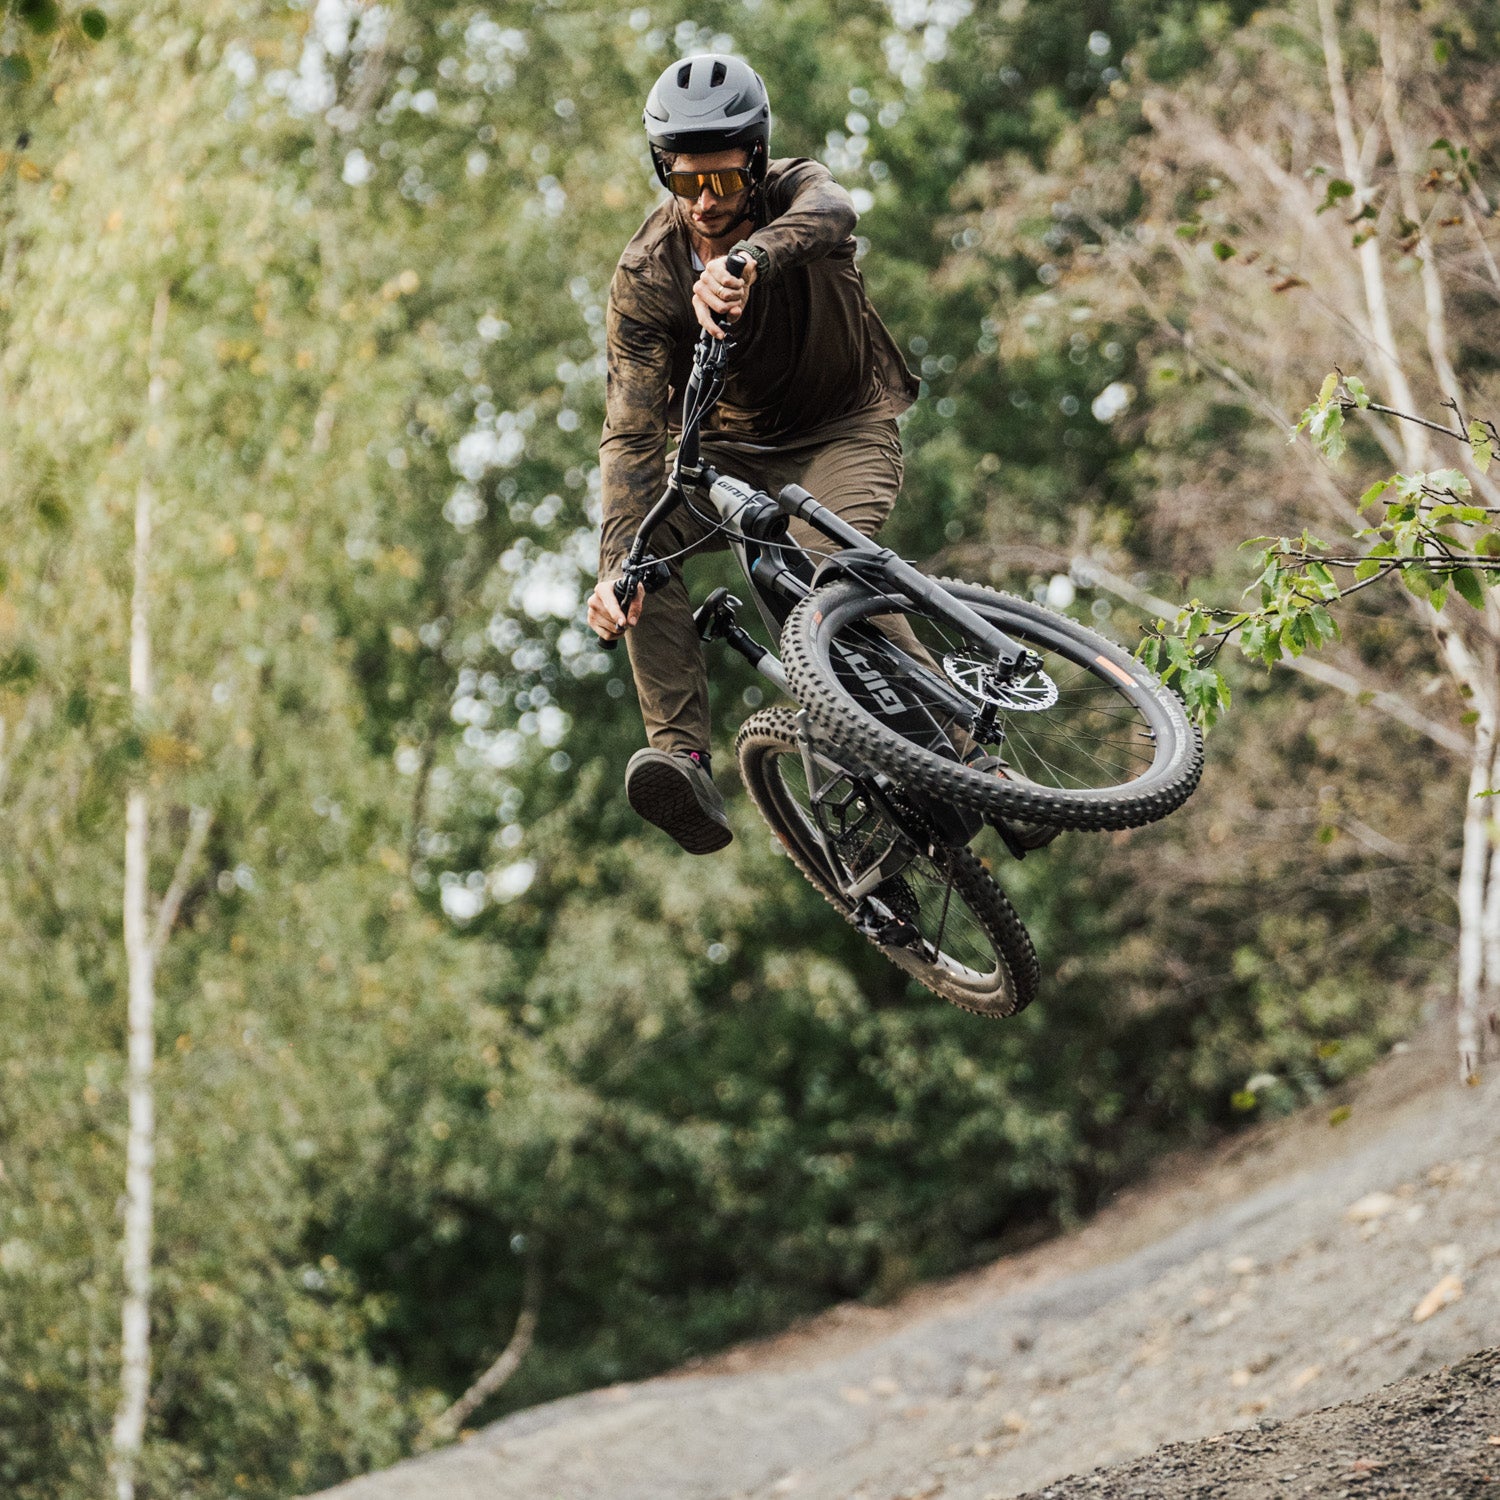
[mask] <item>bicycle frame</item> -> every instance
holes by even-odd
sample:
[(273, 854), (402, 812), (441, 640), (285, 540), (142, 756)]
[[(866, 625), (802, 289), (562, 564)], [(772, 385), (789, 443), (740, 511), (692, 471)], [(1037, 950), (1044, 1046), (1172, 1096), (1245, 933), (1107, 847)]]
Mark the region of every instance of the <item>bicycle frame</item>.
[[(637, 587), (653, 591), (667, 583), (668, 567), (647, 551), (652, 534), (681, 504), (706, 501), (745, 579), (757, 611), (774, 643), (793, 608), (823, 582), (840, 574), (855, 577), (873, 589), (965, 630), (994, 654), (995, 668), (1006, 678), (1033, 670), (1032, 655), (890, 550), (864, 536), (797, 485), (786, 485), (776, 498), (701, 461), (700, 424), (721, 393), (731, 341), (701, 334), (684, 400), (685, 424), (667, 489), (640, 525), (614, 593), (627, 612)], [(955, 725), (979, 740), (989, 739), (993, 714), (878, 630), (868, 627), (855, 633), (855, 644), (839, 648), (843, 664), (867, 705), (908, 736), (955, 755), (951, 730)], [(836, 817), (847, 834), (850, 806), (862, 818), (869, 798), (879, 801), (903, 829), (911, 815), (887, 796), (896, 789), (876, 768), (829, 764), (826, 775), (804, 712), (798, 715), (801, 754), (814, 814), (814, 829), (836, 886), (888, 936), (897, 920), (879, 901), (876, 891), (922, 848), (935, 853), (933, 834), (914, 834), (904, 849), (893, 839), (859, 869), (851, 869), (837, 847), (830, 820)], [(792, 696), (783, 663), (736, 622), (734, 602), (720, 589), (696, 614), (703, 639), (723, 639), (784, 694)], [(833, 543), (835, 549), (820, 561), (789, 537), (788, 522), (799, 519)], [(852, 779), (850, 791), (840, 802), (830, 795), (840, 781)], [(903, 695), (897, 687), (904, 680), (920, 680), (920, 692)], [(931, 707), (949, 716), (947, 725), (932, 717)], [(954, 841), (968, 842), (970, 828)]]
[[(627, 609), (638, 586), (653, 591), (667, 582), (667, 567), (646, 550), (657, 527), (691, 497), (707, 501), (745, 577), (760, 616), (775, 642), (791, 609), (817, 585), (838, 574), (854, 576), (879, 592), (919, 605), (924, 613), (961, 629), (991, 652), (1001, 681), (1033, 670), (1031, 654), (889, 549), (864, 536), (797, 485), (788, 485), (774, 498), (732, 475), (722, 474), (700, 460), (700, 427), (721, 394), (731, 339), (715, 340), (706, 332), (700, 336), (684, 400), (685, 424), (667, 490), (641, 523), (614, 591), (622, 609)], [(871, 631), (868, 656), (845, 649), (845, 663), (877, 710), (898, 717), (905, 706), (887, 678), (919, 676), (926, 700), (938, 704), (966, 730), (986, 739), (989, 726), (974, 702), (896, 645)], [(764, 675), (784, 692), (789, 687), (781, 661), (736, 626), (722, 633)], [(820, 563), (790, 539), (786, 524), (798, 518), (836, 544), (836, 550)]]

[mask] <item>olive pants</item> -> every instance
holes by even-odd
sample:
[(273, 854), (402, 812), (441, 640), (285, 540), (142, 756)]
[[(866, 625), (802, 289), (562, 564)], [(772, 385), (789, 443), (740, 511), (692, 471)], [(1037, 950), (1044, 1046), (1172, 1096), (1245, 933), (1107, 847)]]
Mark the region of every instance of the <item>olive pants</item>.
[[(732, 442), (704, 440), (702, 459), (719, 471), (750, 483), (773, 497), (788, 483), (798, 483), (829, 509), (866, 536), (874, 536), (889, 515), (900, 489), (903, 465), (896, 421), (888, 418), (857, 419), (829, 440), (762, 453)], [(681, 568), (684, 556), (672, 562), (670, 583), (646, 600), (639, 622), (625, 635), (649, 744), (660, 751), (707, 751), (711, 745), (707, 673)], [(679, 508), (653, 535), (651, 549), (657, 556), (725, 549), (721, 535), (685, 508)], [(792, 539), (816, 554), (835, 550), (835, 544), (802, 521), (790, 522)]]

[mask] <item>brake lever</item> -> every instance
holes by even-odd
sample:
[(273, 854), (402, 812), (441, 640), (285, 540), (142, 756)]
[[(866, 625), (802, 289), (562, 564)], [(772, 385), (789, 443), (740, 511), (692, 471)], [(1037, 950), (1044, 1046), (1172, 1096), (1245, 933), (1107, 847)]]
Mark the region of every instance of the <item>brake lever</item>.
[[(635, 568), (627, 570), (612, 586), (617, 602), (627, 619), (637, 588), (643, 588), (648, 594), (657, 592), (670, 581), (670, 569), (667, 563), (647, 554)], [(601, 647), (606, 651), (613, 651), (618, 645), (619, 637), (601, 641)]]

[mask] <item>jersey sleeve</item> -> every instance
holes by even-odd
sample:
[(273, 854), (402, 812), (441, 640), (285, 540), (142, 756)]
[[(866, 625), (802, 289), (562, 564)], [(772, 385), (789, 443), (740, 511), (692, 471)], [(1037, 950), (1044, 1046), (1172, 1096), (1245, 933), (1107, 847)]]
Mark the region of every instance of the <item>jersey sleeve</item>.
[(667, 412), (674, 334), (660, 300), (642, 280), (638, 268), (622, 262), (612, 278), (606, 317), (606, 414), (600, 448), (602, 495), (601, 580), (617, 577), (637, 528), (662, 488), (668, 439)]
[(849, 194), (835, 182), (825, 165), (809, 159), (797, 159), (777, 165), (765, 184), (767, 224), (747, 237), (747, 243), (764, 252), (767, 265), (761, 274), (772, 278), (785, 269), (821, 259), (849, 241), (858, 218)]

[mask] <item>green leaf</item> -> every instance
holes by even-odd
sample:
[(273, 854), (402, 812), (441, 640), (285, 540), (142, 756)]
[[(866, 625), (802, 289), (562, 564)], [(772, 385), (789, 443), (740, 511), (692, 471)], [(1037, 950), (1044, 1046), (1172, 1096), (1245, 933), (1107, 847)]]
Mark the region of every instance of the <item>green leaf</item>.
[(57, 28), (60, 20), (60, 10), (55, 0), (19, 0), (16, 9), (18, 15), (32, 31), (42, 35), (49, 34)]
[(1377, 500), (1390, 486), (1392, 481), (1388, 479), (1383, 479), (1370, 486), (1361, 497), (1358, 503), (1358, 508), (1362, 512)]
[(1335, 372), (1331, 372), (1325, 378), (1322, 384), (1316, 405), (1320, 409), (1326, 409), (1339, 385), (1339, 375)]
[(1223, 262), (1232, 258), (1238, 253), (1234, 246), (1222, 240), (1213, 242), (1212, 252), (1216, 259)]
[(1230, 1100), (1231, 1107), (1235, 1110), (1241, 1112), (1247, 1112), (1256, 1108), (1258, 1101), (1256, 1094), (1248, 1090), (1239, 1090), (1232, 1094)]
[(1316, 414), (1309, 425), (1309, 431), (1314, 441), (1330, 462), (1337, 462), (1345, 452), (1347, 444), (1344, 435), (1344, 418), (1342, 409), (1335, 405), (1328, 405)]
[(1380, 561), (1372, 557), (1366, 557), (1356, 565), (1353, 576), (1356, 582), (1364, 582), (1380, 573), (1381, 567)]
[(1459, 568), (1452, 573), (1451, 577), (1454, 589), (1471, 605), (1478, 610), (1484, 607), (1484, 588), (1479, 576), (1470, 568)]
[(1344, 382), (1345, 388), (1354, 398), (1356, 405), (1361, 409), (1367, 409), (1370, 403), (1370, 399), (1362, 380), (1356, 376), (1346, 376)]
[(1470, 421), (1467, 434), (1471, 448), (1474, 465), (1482, 473), (1486, 473), (1492, 461), (1494, 453), (1493, 444), (1485, 427), (1477, 421)]
[(1141, 640), (1135, 651), (1135, 655), (1151, 672), (1160, 673), (1162, 642), (1158, 636), (1148, 635)]
[(1327, 187), (1324, 201), (1319, 206), (1316, 212), (1320, 214), (1333, 207), (1340, 201), (1352, 197), (1354, 193), (1354, 188), (1352, 184), (1344, 180), (1335, 178), (1330, 181)]
[(15, 690), (22, 689), (34, 682), (40, 673), (40, 661), (34, 649), (26, 644), (20, 644), (0, 658), (0, 685)]
[(1315, 637), (1312, 644), (1316, 646), (1337, 638), (1339, 631), (1337, 623), (1327, 609), (1321, 604), (1313, 607), (1309, 612), (1307, 618)]
[(80, 28), (88, 39), (96, 42), (103, 39), (108, 29), (108, 20), (103, 12), (95, 8), (84, 9), (79, 18)]
[(1338, 586), (1329, 568), (1321, 562), (1312, 562), (1307, 565), (1306, 576), (1325, 598), (1334, 597), (1338, 592)]
[(1440, 492), (1446, 492), (1459, 496), (1468, 496), (1473, 489), (1468, 478), (1458, 470), (1449, 468), (1431, 472), (1425, 476), (1427, 486), (1431, 489)]

